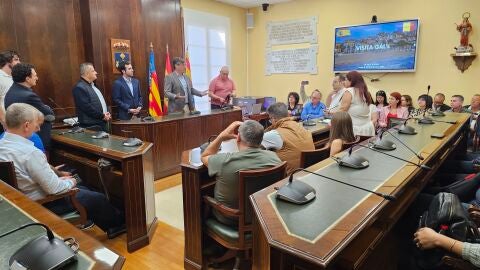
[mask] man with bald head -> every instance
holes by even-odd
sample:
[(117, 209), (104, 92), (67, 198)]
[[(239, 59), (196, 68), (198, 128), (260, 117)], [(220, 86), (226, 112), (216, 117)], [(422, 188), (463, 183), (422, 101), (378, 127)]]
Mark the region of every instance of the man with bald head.
[(209, 95), (211, 98), (211, 109), (218, 109), (227, 104), (229, 100), (228, 99), (236, 96), (236, 90), (234, 82), (229, 77), (229, 69), (226, 65), (220, 69), (220, 74), (211, 81), (209, 87)]

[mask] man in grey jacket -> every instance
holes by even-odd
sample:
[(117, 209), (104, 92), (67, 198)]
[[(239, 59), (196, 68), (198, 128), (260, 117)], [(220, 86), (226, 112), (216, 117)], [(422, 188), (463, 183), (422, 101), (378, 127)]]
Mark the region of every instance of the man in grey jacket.
[(184, 112), (185, 105), (186, 105), (191, 113), (196, 113), (195, 104), (193, 95), (201, 97), (208, 94), (208, 90), (202, 91), (193, 88), (191, 80), (184, 74), (185, 70), (185, 64), (183, 59), (176, 56), (173, 60), (174, 72), (165, 77), (164, 83), (164, 87), (165, 95), (168, 99), (168, 113), (180, 112)]

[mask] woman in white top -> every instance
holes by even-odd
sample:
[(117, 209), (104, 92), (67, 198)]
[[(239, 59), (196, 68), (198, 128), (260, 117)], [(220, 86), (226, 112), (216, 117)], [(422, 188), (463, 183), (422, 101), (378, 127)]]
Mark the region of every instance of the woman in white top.
[(378, 117), (373, 117), (370, 105), (373, 103), (372, 96), (370, 94), (362, 76), (358, 71), (351, 71), (346, 76), (345, 87), (347, 88), (341, 102), (340, 111), (344, 111), (349, 113), (352, 119), (354, 135), (367, 136), (375, 136), (375, 127), (374, 122), (376, 122)]

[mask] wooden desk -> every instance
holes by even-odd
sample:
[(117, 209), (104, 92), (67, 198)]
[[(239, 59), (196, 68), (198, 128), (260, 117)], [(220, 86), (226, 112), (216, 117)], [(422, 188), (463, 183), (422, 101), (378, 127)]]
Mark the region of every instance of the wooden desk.
[[(312, 135), (315, 147), (317, 149), (321, 148), (328, 142), (329, 138), (329, 132), (330, 128), (328, 124), (321, 122), (316, 121), (316, 125), (314, 126), (302, 126), (306, 129), (312, 132)], [(301, 122), (298, 124), (302, 124)]]
[[(387, 194), (395, 195), (398, 199), (392, 203), (379, 197), (308, 174), (296, 175), (316, 189), (317, 193), (316, 199), (307, 205), (292, 205), (275, 199), (274, 188), (286, 184), (287, 178), (254, 194), (250, 198), (255, 211), (256, 217), (253, 227), (254, 234), (253, 253), (253, 269), (395, 269), (398, 247), (390, 241), (394, 235), (391, 229), (451, 152), (457, 149), (466, 150), (469, 114), (448, 114), (441, 120), (456, 120), (457, 124), (436, 123), (432, 125), (420, 125), (411, 123), (418, 131), (418, 135), (398, 135), (416, 151), (420, 151), (425, 158), (422, 163), (433, 168), (430, 172), (364, 148), (356, 150), (353, 154), (360, 154), (370, 160), (370, 166), (362, 170), (356, 170), (340, 167), (331, 159), (325, 160), (309, 168), (309, 169), (328, 176)], [(389, 153), (417, 162), (417, 157), (397, 143), (397, 149)], [(430, 134), (443, 131), (446, 136), (442, 139), (431, 139)]]
[[(166, 116), (154, 117), (155, 120), (150, 122), (143, 122), (138, 118), (133, 120), (112, 122), (112, 133), (117, 135), (129, 137), (134, 136), (143, 140), (153, 142), (154, 172), (154, 178), (155, 180), (180, 172), (181, 153), (185, 150), (197, 147), (208, 140), (211, 135), (217, 135), (233, 122), (242, 120), (242, 112), (239, 108), (227, 111), (219, 110), (214, 110), (203, 112), (199, 115), (192, 116), (187, 113), (181, 114), (171, 114)], [(121, 131), (123, 130), (132, 131), (132, 135)]]
[(104, 157), (112, 163), (112, 169), (104, 173), (104, 179), (111, 198), (110, 201), (117, 207), (125, 210), (127, 233), (127, 248), (130, 253), (149, 244), (156, 227), (155, 204), (153, 178), (152, 144), (146, 141), (140, 147), (126, 147), (121, 144), (126, 138), (111, 135), (108, 139), (91, 139), (93, 132), (89, 131), (82, 133), (60, 135), (66, 130), (52, 130), (52, 150), (50, 154), (52, 164), (68, 164), (77, 169), (79, 175), (87, 185), (103, 192), (103, 188), (100, 182), (97, 167), (97, 160)]
[(108, 249), (98, 241), (74, 227), (74, 226), (57, 216), (39, 204), (31, 200), (21, 193), (2, 181), (0, 181), (0, 194), (10, 201), (33, 218), (39, 222), (47, 225), (51, 230), (62, 238), (73, 237), (76, 239), (80, 246), (80, 250), (86, 254), (95, 261), (93, 269), (121, 269), (125, 261), (125, 258)]
[[(185, 256), (184, 263), (185, 269), (206, 269), (205, 262), (202, 255), (202, 251), (206, 245), (206, 241), (203, 237), (202, 217), (203, 209), (203, 196), (208, 195), (213, 196), (213, 192), (215, 184), (215, 179), (208, 176), (208, 170), (204, 165), (195, 166), (190, 163), (190, 155), (193, 150), (187, 150), (182, 153), (181, 162), (183, 199), (185, 238)], [(329, 129), (328, 125), (319, 123), (315, 126), (307, 127), (311, 132), (315, 142), (322, 143), (322, 141), (328, 140)]]

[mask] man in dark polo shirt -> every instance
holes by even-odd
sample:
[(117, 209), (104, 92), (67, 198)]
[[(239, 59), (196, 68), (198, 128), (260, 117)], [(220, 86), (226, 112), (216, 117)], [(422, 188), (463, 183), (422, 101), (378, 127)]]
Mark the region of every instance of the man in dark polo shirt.
[[(216, 182), (214, 194), (215, 199), (229, 207), (234, 208), (238, 208), (238, 170), (260, 169), (275, 166), (282, 162), (274, 152), (260, 149), (264, 131), (263, 126), (256, 121), (250, 120), (243, 122), (236, 121), (219, 134), (217, 138), (206, 148), (201, 157), (202, 162), (208, 167), (209, 176), (216, 176)], [(231, 153), (217, 153), (221, 143), (232, 139), (236, 139), (239, 152)], [(214, 214), (217, 220), (227, 225), (234, 225), (236, 222), (221, 215), (214, 211)], [(236, 131), (238, 127), (238, 135)]]

